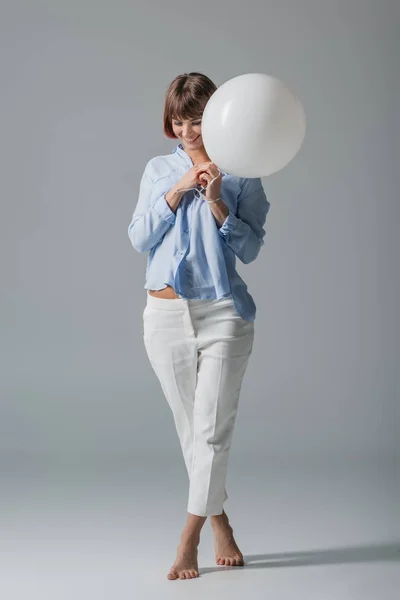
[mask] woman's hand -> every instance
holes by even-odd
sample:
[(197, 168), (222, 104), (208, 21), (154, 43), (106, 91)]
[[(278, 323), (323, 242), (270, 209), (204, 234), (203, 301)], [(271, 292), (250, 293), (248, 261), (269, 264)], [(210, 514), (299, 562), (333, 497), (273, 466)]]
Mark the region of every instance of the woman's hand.
[(178, 189), (189, 189), (196, 188), (200, 182), (199, 179), (199, 174), (201, 173), (203, 165), (196, 164), (185, 173), (185, 174), (179, 181), (176, 185)]
[(222, 175), (216, 165), (212, 162), (206, 162), (195, 166), (199, 167), (198, 172), (199, 181), (203, 185), (207, 185), (206, 192), (206, 200), (217, 200), (220, 196), (220, 191), (222, 179)]
[(220, 198), (220, 191), (222, 179), (222, 174), (213, 162), (200, 164), (200, 171), (199, 175), (200, 183), (207, 184), (206, 193), (206, 200), (220, 200), (217, 202), (209, 203), (210, 209), (218, 226), (220, 228), (229, 214), (229, 210), (227, 206)]

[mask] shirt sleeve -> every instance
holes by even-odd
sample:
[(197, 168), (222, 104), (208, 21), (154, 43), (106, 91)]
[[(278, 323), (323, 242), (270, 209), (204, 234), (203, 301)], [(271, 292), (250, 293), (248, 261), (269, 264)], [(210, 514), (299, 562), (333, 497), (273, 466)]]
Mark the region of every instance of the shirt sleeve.
[(140, 184), (138, 201), (128, 228), (128, 235), (133, 247), (139, 252), (147, 252), (159, 242), (160, 242), (167, 230), (175, 223), (176, 215), (171, 209), (165, 198), (166, 193), (168, 192), (171, 186), (169, 177), (164, 177), (155, 183), (150, 177), (147, 166), (141, 180)]
[(245, 179), (245, 180), (238, 198), (236, 214), (231, 210), (225, 220), (219, 228), (219, 233), (226, 243), (244, 264), (248, 264), (256, 259), (262, 246), (264, 245), (264, 237), (266, 233), (264, 227), (268, 213), (270, 208), (270, 204), (266, 197), (260, 178)]

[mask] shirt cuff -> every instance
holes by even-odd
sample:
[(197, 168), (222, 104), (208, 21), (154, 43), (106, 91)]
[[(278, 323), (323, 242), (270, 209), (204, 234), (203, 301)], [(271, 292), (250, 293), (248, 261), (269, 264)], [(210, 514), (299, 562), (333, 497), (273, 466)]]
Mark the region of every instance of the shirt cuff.
[(171, 209), (165, 198), (165, 194), (155, 202), (153, 206), (158, 215), (173, 225), (175, 223), (176, 217), (175, 213)]
[(223, 234), (221, 235), (226, 235), (231, 231), (236, 228), (237, 225), (239, 220), (236, 216), (232, 211), (229, 211), (229, 213), (225, 220), (219, 229), (219, 233)]

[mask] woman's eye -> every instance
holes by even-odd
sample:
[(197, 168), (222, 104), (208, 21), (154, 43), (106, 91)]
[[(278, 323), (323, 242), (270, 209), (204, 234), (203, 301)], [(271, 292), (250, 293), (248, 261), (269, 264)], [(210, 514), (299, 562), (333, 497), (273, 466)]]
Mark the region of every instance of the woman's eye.
[[(201, 120), (199, 121), (193, 122), (192, 125), (197, 126), (201, 124)], [(183, 124), (180, 122), (175, 121), (175, 123), (174, 121), (175, 126), (180, 126)]]

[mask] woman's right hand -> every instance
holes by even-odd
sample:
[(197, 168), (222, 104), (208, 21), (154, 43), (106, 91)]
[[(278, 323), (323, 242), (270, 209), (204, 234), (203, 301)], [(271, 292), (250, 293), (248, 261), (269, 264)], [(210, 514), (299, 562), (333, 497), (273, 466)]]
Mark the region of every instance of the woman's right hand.
[(172, 211), (175, 213), (186, 190), (196, 188), (201, 183), (199, 177), (204, 171), (204, 163), (200, 163), (192, 166), (183, 176), (171, 189), (165, 196), (165, 198)]
[(193, 167), (188, 170), (178, 182), (176, 185), (177, 189), (183, 189), (196, 188), (199, 183), (199, 175), (202, 171), (201, 169), (201, 165), (197, 164), (198, 165), (193, 165)]

